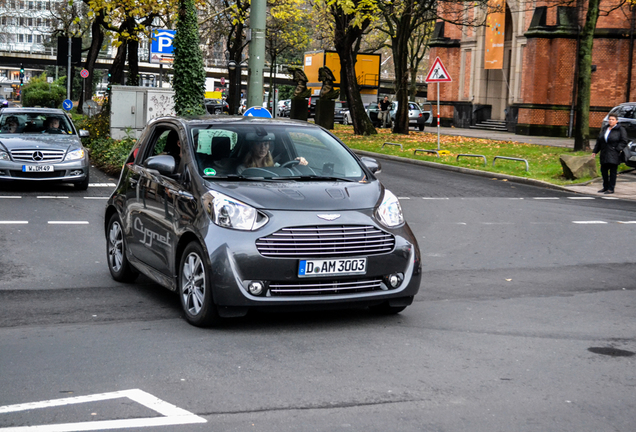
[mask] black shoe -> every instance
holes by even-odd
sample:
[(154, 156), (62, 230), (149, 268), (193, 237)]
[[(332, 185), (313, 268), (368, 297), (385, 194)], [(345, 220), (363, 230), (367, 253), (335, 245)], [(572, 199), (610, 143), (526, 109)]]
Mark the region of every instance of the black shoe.
[(603, 193), (605, 194), (613, 194), (614, 192), (614, 190), (607, 190), (607, 191)]
[(598, 193), (604, 193), (608, 191), (608, 189), (604, 188), (600, 190), (599, 189)]

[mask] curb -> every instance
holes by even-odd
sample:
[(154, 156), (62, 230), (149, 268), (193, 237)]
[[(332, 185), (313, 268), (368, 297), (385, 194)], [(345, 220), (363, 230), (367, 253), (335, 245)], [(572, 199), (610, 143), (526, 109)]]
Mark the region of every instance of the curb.
[[(409, 163), (439, 169), (490, 178), (505, 179), (513, 182), (547, 188), (574, 193), (579, 193), (566, 187), (552, 184), (544, 181), (498, 173), (489, 172), (466, 168), (426, 161), (417, 160), (395, 156), (354, 149), (350, 149), (355, 153), (360, 155), (400, 162)], [(585, 184), (595, 181), (591, 180)], [(578, 186), (585, 185), (580, 183)]]

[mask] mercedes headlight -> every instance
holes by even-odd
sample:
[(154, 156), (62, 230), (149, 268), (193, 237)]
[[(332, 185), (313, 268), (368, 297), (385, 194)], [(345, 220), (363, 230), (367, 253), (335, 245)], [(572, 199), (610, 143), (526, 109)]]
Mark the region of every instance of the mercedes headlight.
[(383, 200), (376, 212), (377, 217), (381, 223), (388, 227), (393, 227), (398, 226), (404, 223), (404, 219), (400, 203), (396, 196), (390, 191), (385, 189)]
[(0, 160), (6, 161), (10, 161), (10, 157), (7, 151), (0, 150)]
[(252, 231), (261, 227), (268, 222), (267, 216), (248, 205), (242, 202), (215, 191), (208, 191), (202, 198), (203, 204), (205, 209), (214, 223), (219, 226), (232, 229)]
[(81, 148), (68, 152), (65, 158), (66, 161), (76, 160), (84, 158), (85, 154), (85, 150)]

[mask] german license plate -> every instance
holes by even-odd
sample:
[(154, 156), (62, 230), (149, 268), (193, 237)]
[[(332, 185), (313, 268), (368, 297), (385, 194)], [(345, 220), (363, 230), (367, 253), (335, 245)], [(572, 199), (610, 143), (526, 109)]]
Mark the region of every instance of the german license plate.
[(24, 172), (53, 172), (54, 170), (54, 166), (52, 165), (23, 165), (22, 170)]
[(337, 259), (315, 260), (300, 260), (299, 264), (298, 277), (304, 277), (328, 276), (341, 275), (365, 274), (366, 270), (367, 258), (351, 258), (349, 259)]

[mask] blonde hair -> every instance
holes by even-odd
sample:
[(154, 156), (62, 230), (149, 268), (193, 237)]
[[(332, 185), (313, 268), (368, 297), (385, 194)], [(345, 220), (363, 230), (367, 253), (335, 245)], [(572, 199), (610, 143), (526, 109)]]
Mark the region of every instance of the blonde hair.
[(246, 155), (244, 164), (246, 168), (253, 167), (269, 167), (274, 166), (273, 158), (270, 151), (268, 150), (267, 154), (262, 161), (259, 161), (256, 156), (256, 152), (254, 150), (255, 145), (260, 144), (259, 140), (250, 144), (250, 149)]

